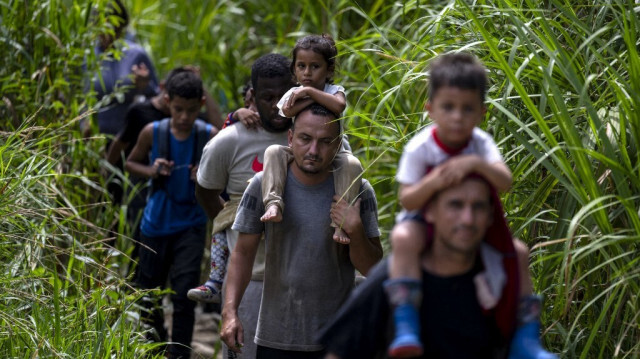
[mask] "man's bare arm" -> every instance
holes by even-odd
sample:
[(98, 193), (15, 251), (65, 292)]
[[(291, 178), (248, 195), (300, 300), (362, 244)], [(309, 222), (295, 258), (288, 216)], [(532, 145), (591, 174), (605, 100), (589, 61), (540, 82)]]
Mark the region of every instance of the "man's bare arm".
[(113, 141), (109, 147), (106, 157), (106, 159), (110, 164), (115, 166), (118, 162), (122, 156), (122, 152), (128, 147), (129, 143), (121, 141), (117, 136)]
[(342, 229), (350, 237), (349, 251), (350, 259), (356, 269), (362, 274), (366, 276), (369, 270), (382, 258), (383, 252), (379, 237), (367, 238), (365, 231), (360, 215), (360, 207), (361, 199), (358, 199), (353, 206), (349, 206), (343, 199), (336, 195), (333, 199), (337, 201), (334, 205), (331, 211), (331, 218), (337, 223), (342, 225)]
[(172, 161), (168, 161), (163, 158), (156, 158), (152, 164), (148, 165), (144, 163), (152, 146), (153, 134), (153, 124), (151, 123), (143, 128), (133, 149), (129, 155), (125, 163), (125, 169), (129, 172), (141, 178), (156, 178), (160, 175), (165, 176), (169, 176), (171, 173)]
[(244, 344), (242, 324), (238, 316), (238, 309), (246, 288), (251, 280), (252, 270), (260, 239), (261, 234), (254, 234), (240, 233), (238, 239), (237, 243), (230, 257), (228, 265), (223, 309), (222, 313), (221, 338), (227, 345), (229, 349), (238, 352)]
[(214, 219), (223, 208), (224, 202), (220, 197), (222, 190), (212, 189), (207, 189), (201, 186), (196, 182), (196, 187), (195, 192), (196, 198), (198, 202), (204, 210), (207, 215), (210, 219)]
[(379, 237), (367, 238), (364, 232), (364, 228), (354, 233), (345, 232), (349, 235), (351, 240), (349, 247), (349, 251), (350, 259), (354, 266), (362, 275), (366, 276), (371, 268), (377, 264), (383, 256), (383, 252)]

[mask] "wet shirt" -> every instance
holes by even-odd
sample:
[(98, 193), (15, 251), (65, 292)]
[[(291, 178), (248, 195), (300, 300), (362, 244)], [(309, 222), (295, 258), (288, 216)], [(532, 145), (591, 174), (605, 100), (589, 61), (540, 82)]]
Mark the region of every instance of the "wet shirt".
[[(338, 309), (348, 296), (353, 287), (355, 269), (349, 258), (349, 246), (336, 243), (332, 238), (334, 230), (330, 225), (331, 221), (329, 216), (334, 190), (333, 175), (321, 184), (310, 186), (300, 183), (289, 170), (283, 195), (288, 208), (283, 214), (282, 223), (262, 223), (259, 218), (264, 212), (261, 187), (262, 174), (256, 175), (245, 192), (232, 228), (242, 233), (265, 233), (266, 251), (266, 263), (262, 302), (256, 335), (256, 344), (276, 349), (302, 351), (315, 351), (323, 349), (315, 340), (316, 333)], [(377, 205), (373, 189), (367, 181), (363, 180), (361, 188), (361, 201), (360, 213), (366, 237), (380, 237), (377, 220)]]

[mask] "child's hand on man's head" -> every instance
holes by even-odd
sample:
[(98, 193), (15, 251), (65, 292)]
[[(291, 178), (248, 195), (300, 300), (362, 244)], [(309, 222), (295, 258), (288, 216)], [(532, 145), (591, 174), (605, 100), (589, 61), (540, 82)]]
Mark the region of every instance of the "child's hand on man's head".
[(478, 163), (484, 159), (477, 155), (459, 155), (451, 158), (439, 166), (440, 170), (440, 175), (443, 176), (448, 186), (458, 184), (468, 175), (476, 170)]
[(292, 91), (292, 92), (288, 100), (283, 106), (283, 110), (291, 109), (295, 104), (298, 100), (304, 99), (309, 97), (308, 91), (308, 87), (302, 87), (300, 88)]
[(445, 164), (441, 164), (430, 171), (426, 176), (430, 178), (430, 182), (436, 191), (442, 190), (453, 185), (454, 181), (454, 178), (444, 165)]

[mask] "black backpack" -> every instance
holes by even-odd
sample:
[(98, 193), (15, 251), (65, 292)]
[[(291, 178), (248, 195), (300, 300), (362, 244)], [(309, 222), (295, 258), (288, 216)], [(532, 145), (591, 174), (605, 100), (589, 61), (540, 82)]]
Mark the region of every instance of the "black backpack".
[[(200, 161), (204, 147), (208, 141), (210, 131), (207, 130), (207, 124), (203, 121), (199, 119), (195, 119), (194, 126), (196, 131), (191, 165), (198, 165)], [(169, 161), (171, 160), (170, 141), (171, 136), (170, 127), (170, 118), (166, 118), (158, 122), (158, 136), (157, 140), (158, 148), (158, 158), (163, 158)], [(159, 176), (152, 180), (152, 193), (161, 189), (165, 189), (167, 177), (163, 176)]]

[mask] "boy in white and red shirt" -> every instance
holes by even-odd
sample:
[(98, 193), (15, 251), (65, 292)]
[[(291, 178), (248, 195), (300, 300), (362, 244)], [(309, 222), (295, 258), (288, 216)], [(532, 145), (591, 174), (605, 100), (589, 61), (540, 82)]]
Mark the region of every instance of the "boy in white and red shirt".
[[(389, 348), (389, 356), (394, 357), (413, 357), (423, 355), (418, 314), (421, 292), (421, 255), (429, 244), (430, 230), (422, 216), (422, 209), (434, 194), (445, 188), (458, 184), (471, 173), (476, 173), (486, 179), (496, 190), (503, 192), (508, 190), (512, 182), (512, 176), (491, 136), (477, 127), (483, 119), (486, 112), (484, 102), (487, 85), (486, 68), (470, 54), (456, 53), (439, 56), (430, 66), (429, 98), (425, 107), (434, 123), (414, 136), (406, 146), (400, 161), (396, 178), (401, 185), (399, 199), (404, 209), (398, 216), (390, 238), (392, 249), (389, 271), (389, 279), (385, 283), (385, 289), (393, 308), (396, 335)], [(540, 297), (532, 295), (532, 286), (528, 266), (528, 250), (522, 242), (516, 240), (514, 249), (517, 254), (520, 280), (520, 307), (518, 313), (519, 326), (527, 330), (515, 334), (511, 354), (526, 358), (554, 358), (540, 346), (537, 332)], [(475, 279), (478, 302), (487, 311), (496, 306), (504, 284), (504, 278), (485, 266), (485, 271)], [(471, 225), (466, 228), (455, 228), (454, 232), (473, 229)]]

